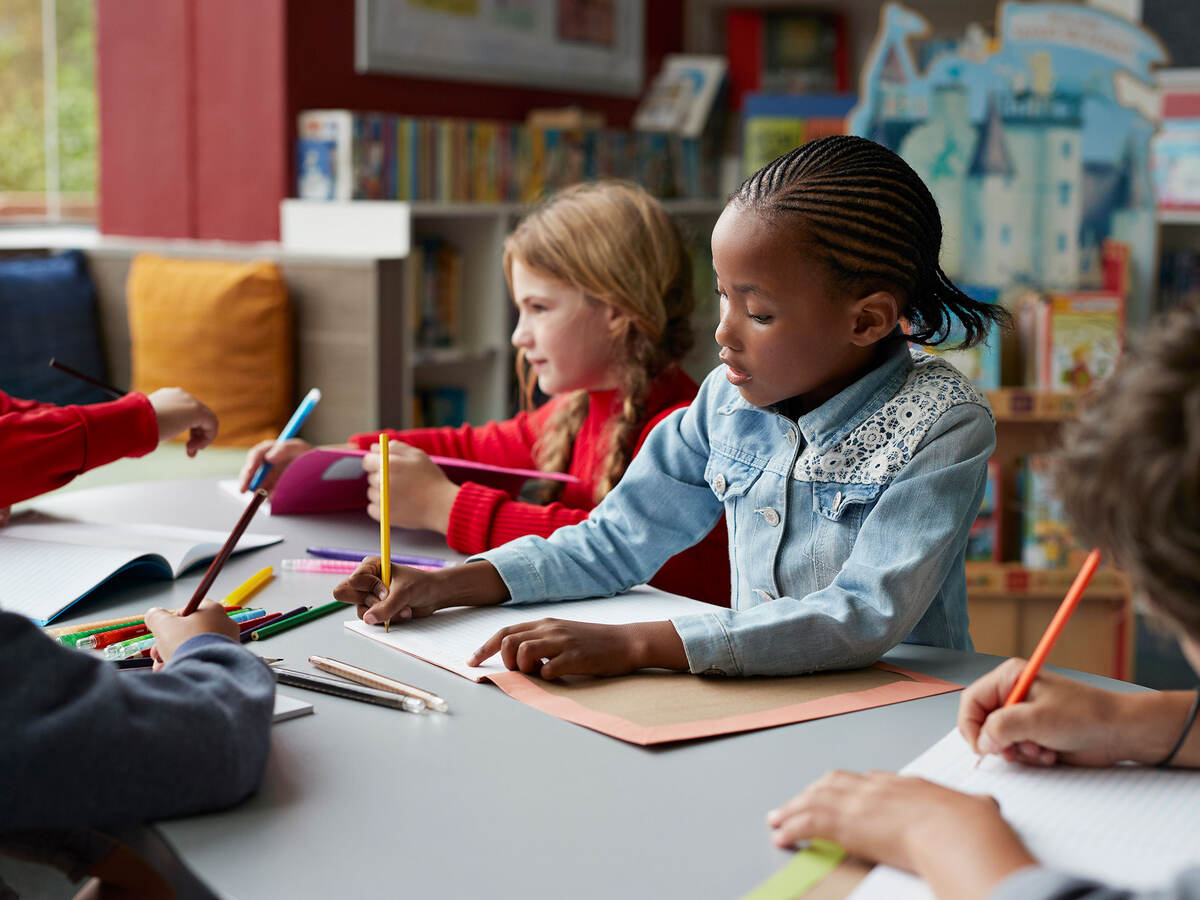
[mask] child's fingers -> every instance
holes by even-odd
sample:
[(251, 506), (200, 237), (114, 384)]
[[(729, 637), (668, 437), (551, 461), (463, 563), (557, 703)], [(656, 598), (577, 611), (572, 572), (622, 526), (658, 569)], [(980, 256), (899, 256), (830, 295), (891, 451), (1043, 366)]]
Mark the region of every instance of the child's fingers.
[(1014, 658), (1008, 660), (972, 684), (964, 691), (960, 701), (957, 724), (960, 732), (976, 752), (985, 752), (979, 746), (979, 738), (985, 722), (993, 712), (1001, 708), (1025, 665), (1025, 660)]
[(502, 628), (490, 637), (468, 660), (468, 665), (477, 666), (501, 651), (502, 643), (509, 635), (525, 629), (531, 623), (520, 623), (522, 624)]
[(544, 673), (543, 659), (552, 660), (558, 656), (562, 651), (560, 644), (552, 639), (530, 637), (521, 640), (516, 648), (515, 659), (515, 666), (507, 666), (507, 668), (514, 669), (530, 674)]
[(378, 473), (381, 467), (381, 462), (380, 449), (378, 444), (373, 444), (367, 454), (363, 456), (361, 464), (363, 469), (369, 474), (374, 473)]

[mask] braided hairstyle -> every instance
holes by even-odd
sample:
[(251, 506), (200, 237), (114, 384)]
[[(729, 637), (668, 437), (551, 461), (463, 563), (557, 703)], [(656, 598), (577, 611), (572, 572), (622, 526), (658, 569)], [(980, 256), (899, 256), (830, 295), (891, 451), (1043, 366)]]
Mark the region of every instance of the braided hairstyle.
[(992, 324), (1010, 325), (1012, 317), (1000, 306), (976, 301), (954, 286), (938, 264), (942, 238), (941, 220), (932, 195), (915, 171), (894, 152), (868, 139), (840, 134), (811, 141), (772, 161), (745, 181), (729, 202), (771, 217), (798, 221), (805, 238), (818, 253), (841, 290), (859, 297), (880, 289), (895, 292), (911, 327), (909, 340), (921, 344), (939, 344), (949, 336), (952, 316), (963, 324), (965, 336), (961, 346), (968, 347), (984, 341)]
[[(612, 179), (579, 184), (559, 191), (524, 219), (505, 240), (503, 264), (511, 293), (513, 262), (519, 260), (525, 267), (579, 289), (589, 301), (614, 306), (627, 315), (623, 329), (615, 336), (614, 357), (621, 362), (618, 390), (622, 400), (621, 414), (609, 427), (607, 460), (594, 497), (597, 503), (616, 485), (628, 466), (645, 420), (650, 386), (657, 376), (686, 355), (695, 340), (690, 321), (694, 300), (690, 259), (678, 229), (657, 201), (637, 185)], [(568, 467), (576, 437), (588, 413), (588, 393), (580, 389), (551, 418), (535, 449), (535, 461), (542, 471), (563, 471)], [(532, 407), (535, 381), (521, 351), (516, 362), (524, 408)], [(557, 498), (562, 483), (547, 480), (533, 489), (541, 503)]]

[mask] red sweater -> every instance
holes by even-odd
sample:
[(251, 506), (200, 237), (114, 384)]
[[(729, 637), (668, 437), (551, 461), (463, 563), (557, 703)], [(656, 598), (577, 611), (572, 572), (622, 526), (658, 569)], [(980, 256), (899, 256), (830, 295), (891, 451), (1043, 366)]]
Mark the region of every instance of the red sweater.
[[(543, 505), (513, 500), (505, 491), (469, 482), (462, 485), (450, 513), (447, 540), (450, 547), (463, 554), (478, 553), (527, 534), (547, 537), (559, 528), (585, 520), (594, 505), (594, 489), (604, 473), (607, 427), (620, 412), (620, 399), (616, 391), (590, 391), (588, 413), (577, 436), (567, 473), (579, 479), (578, 483), (565, 485), (558, 501)], [(532, 412), (523, 412), (505, 422), (491, 422), (481, 427), (431, 428), (388, 433), (392, 437), (432, 454), (519, 468), (537, 468), (532, 451), (555, 410), (568, 400), (560, 395)], [(661, 589), (728, 607), (730, 579), (726, 532), (723, 518), (704, 540), (668, 560), (650, 582)], [(683, 370), (674, 367), (660, 376), (652, 386), (647, 405), (648, 419), (634, 447), (637, 453), (652, 427), (671, 413), (690, 404), (699, 388)], [(352, 435), (348, 442), (365, 450), (378, 440), (378, 432)]]
[(147, 398), (139, 393), (131, 393), (115, 401), (86, 405), (61, 406), (14, 398), (0, 391), (0, 508), (63, 486), (81, 473), (126, 456), (142, 456), (155, 448), (159, 440), (156, 413)]

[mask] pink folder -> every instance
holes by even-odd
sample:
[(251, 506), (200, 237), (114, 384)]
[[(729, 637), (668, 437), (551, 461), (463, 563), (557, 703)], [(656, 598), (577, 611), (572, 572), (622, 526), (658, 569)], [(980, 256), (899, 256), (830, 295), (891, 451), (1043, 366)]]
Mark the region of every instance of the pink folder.
[[(361, 458), (367, 451), (351, 449), (316, 448), (305, 453), (290, 464), (284, 471), (271, 494), (270, 511), (272, 515), (302, 514), (362, 509), (366, 507), (367, 476), (361, 467)], [(533, 470), (502, 467), (485, 463), (440, 456), (430, 456), (453, 482), (459, 484), (470, 481), (504, 490), (514, 497), (528, 478), (543, 478), (576, 484), (579, 480), (571, 475)]]

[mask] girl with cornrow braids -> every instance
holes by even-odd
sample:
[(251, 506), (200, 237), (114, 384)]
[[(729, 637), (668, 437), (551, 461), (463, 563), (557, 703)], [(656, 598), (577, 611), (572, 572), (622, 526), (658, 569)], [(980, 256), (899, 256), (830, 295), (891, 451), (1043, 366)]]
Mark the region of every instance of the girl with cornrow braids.
[(811, 142), (768, 164), (735, 192), (715, 226), (711, 243), (722, 313), (715, 336), (722, 364), (707, 377), (691, 407), (671, 414), (653, 430), (621, 480), (584, 524), (559, 530), (549, 538), (525, 537), (436, 574), (407, 570), (386, 589), (378, 579), (378, 562), (367, 561), (334, 592), (368, 623), (396, 622), (453, 606), (537, 602), (615, 594), (643, 581), (667, 558), (701, 538), (723, 515), (728, 529), (732, 608), (617, 626), (544, 619), (502, 629), (468, 661), (477, 665), (499, 652), (505, 666), (553, 678), (570, 674), (619, 674), (646, 666), (722, 675), (781, 675), (869, 665), (902, 641), (969, 650), (964, 557), (967, 536), (980, 504), (996, 432), (986, 398), (943, 359), (908, 346), (945, 340), (954, 319), (964, 327), (967, 345), (980, 342), (1005, 312), (966, 297), (937, 265), (942, 235), (936, 204), (918, 176), (894, 152), (859, 137), (839, 136)]
[[(525, 409), (512, 419), (483, 425), (390, 432), (391, 525), (443, 532), (451, 548), (469, 555), (526, 535), (550, 536), (557, 528), (582, 522), (596, 504), (617, 484), (654, 425), (692, 400), (699, 388), (678, 364), (694, 344), (690, 316), (694, 302), (691, 263), (678, 231), (658, 201), (634, 184), (602, 180), (566, 188), (529, 214), (505, 240), (503, 267), (519, 316), (512, 336)], [(730, 602), (725, 528), (721, 524), (698, 546), (666, 561), (650, 580), (658, 588), (725, 606)], [(547, 479), (537, 484), (530, 502), (513, 499), (506, 492), (475, 483), (453, 484), (429, 458), (429, 454), (576, 476), (570, 483)], [(311, 445), (294, 439), (276, 446), (267, 440), (250, 451), (241, 477), (245, 485), (263, 460), (274, 463), (270, 478)], [(364, 457), (370, 516), (380, 517), (378, 432), (351, 435), (350, 445), (375, 451)], [(551, 399), (534, 410), (535, 386)]]

